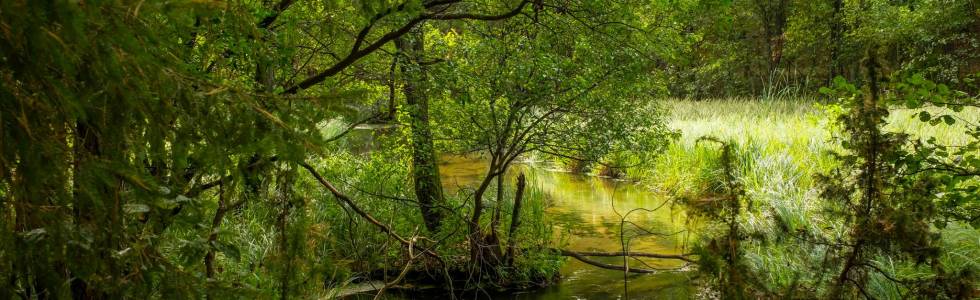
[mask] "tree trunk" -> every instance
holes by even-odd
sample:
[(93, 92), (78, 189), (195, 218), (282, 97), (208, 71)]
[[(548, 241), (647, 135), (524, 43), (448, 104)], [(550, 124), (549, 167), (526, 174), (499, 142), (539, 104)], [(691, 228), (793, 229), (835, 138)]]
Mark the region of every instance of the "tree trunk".
[(412, 170), (415, 192), (423, 220), (429, 232), (437, 232), (444, 216), (439, 208), (444, 203), (444, 199), (429, 121), (428, 102), (426, 87), (427, 80), (425, 67), (420, 62), (424, 54), (424, 38), (420, 25), (404, 36), (396, 40), (396, 47), (404, 58), (399, 61), (404, 79), (403, 92), (406, 98), (407, 112), (410, 118), (410, 129), (412, 137)]
[(486, 175), (474, 193), (474, 207), (469, 226), (470, 232), (469, 243), (470, 241), (470, 256), (471, 266), (481, 277), (484, 271), (493, 272), (494, 268), (500, 261), (501, 256), (499, 247), (490, 247), (491, 242), (487, 234), (480, 226), (480, 221), (484, 207), (483, 196), (496, 176), (501, 176), (498, 172), (498, 157), (493, 157)]
[(837, 76), (842, 74), (839, 60), (842, 36), (843, 34), (842, 14), (843, 4), (843, 0), (833, 0), (833, 13), (831, 17), (831, 28), (830, 63), (828, 69), (829, 76), (828, 79), (828, 85)]
[(852, 229), (851, 234), (855, 241), (852, 249), (841, 271), (837, 277), (836, 284), (831, 290), (831, 298), (840, 299), (846, 296), (845, 286), (850, 283), (864, 294), (864, 287), (867, 282), (867, 273), (860, 270), (867, 261), (865, 251), (866, 238), (871, 230), (879, 215), (875, 210), (876, 202), (880, 199), (881, 195), (880, 179), (878, 178), (879, 158), (878, 148), (881, 144), (880, 136), (879, 95), (879, 84), (878, 80), (880, 66), (876, 54), (877, 49), (873, 47), (868, 50), (866, 66), (868, 85), (868, 96), (864, 99), (863, 107), (858, 110), (858, 117), (863, 119), (859, 124), (868, 135), (863, 155), (864, 161), (861, 172), (859, 184), (862, 191), (860, 204), (861, 209), (856, 215), (856, 225)]
[(764, 21), (763, 28), (766, 45), (768, 70), (768, 75), (771, 76), (776, 70), (781, 62), (784, 40), (784, 33), (787, 20), (787, 11), (788, 1), (784, 0), (776, 0), (774, 4), (772, 1), (763, 1), (757, 2)]
[(491, 232), (488, 238), (488, 245), (494, 247), (499, 247), (501, 246), (499, 234), (500, 220), (502, 213), (502, 206), (504, 199), (504, 185), (503, 183), (506, 172), (502, 170), (500, 175), (496, 179), (497, 190), (496, 193), (496, 199), (490, 227)]
[(513, 265), (516, 243), (516, 232), (520, 225), (520, 214), (523, 200), (523, 196), (526, 183), (526, 177), (522, 172), (517, 178), (514, 205), (512, 210), (510, 227), (508, 235), (508, 244), (506, 258), (508, 265)]

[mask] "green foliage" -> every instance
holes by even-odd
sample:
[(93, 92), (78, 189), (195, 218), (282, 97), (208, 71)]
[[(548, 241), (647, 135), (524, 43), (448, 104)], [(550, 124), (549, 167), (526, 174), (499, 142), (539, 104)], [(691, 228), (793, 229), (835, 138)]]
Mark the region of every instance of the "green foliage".
[(708, 192), (696, 199), (687, 199), (685, 203), (693, 216), (705, 218), (709, 224), (719, 223), (725, 228), (718, 233), (706, 233), (704, 241), (696, 247), (696, 251), (699, 255), (699, 262), (700, 270), (718, 280), (718, 290), (724, 299), (742, 299), (749, 298), (752, 293), (752, 288), (748, 283), (752, 281), (753, 275), (745, 271), (745, 265), (743, 261), (744, 251), (740, 244), (748, 237), (739, 229), (744, 210), (751, 207), (751, 199), (746, 199), (744, 187), (738, 180), (735, 169), (737, 164), (734, 152), (735, 145), (712, 137), (700, 137), (697, 142), (713, 142), (721, 145), (721, 152), (718, 162), (718, 188), (710, 190), (718, 191), (716, 195)]
[[(684, 134), (679, 141), (669, 146), (666, 153), (657, 159), (653, 170), (631, 171), (631, 176), (655, 187), (688, 199), (697, 199), (705, 194), (718, 193), (722, 176), (718, 150), (696, 142), (698, 137), (711, 134), (726, 140), (734, 140), (735, 171), (738, 182), (742, 183), (754, 209), (745, 211), (739, 223), (746, 237), (740, 245), (744, 254), (744, 273), (761, 274), (749, 286), (781, 297), (818, 298), (827, 294), (828, 281), (833, 276), (824, 265), (828, 246), (819, 241), (831, 240), (846, 236), (837, 214), (827, 214), (813, 175), (827, 173), (841, 165), (828, 151), (842, 151), (838, 139), (830, 139), (832, 132), (840, 132), (843, 126), (828, 122), (847, 112), (847, 107), (832, 103), (824, 105), (812, 100), (772, 101), (737, 99), (720, 99), (703, 101), (675, 100), (668, 102), (670, 126)], [(976, 123), (979, 115), (971, 106), (957, 112), (928, 105), (920, 109), (890, 108), (884, 132), (905, 133), (923, 141), (932, 138), (939, 144), (956, 145), (968, 144), (972, 138), (964, 125)], [(976, 249), (975, 243), (966, 241), (976, 236), (976, 231), (959, 222), (951, 222), (942, 231), (941, 260), (948, 274), (968, 274), (978, 265), (969, 258)], [(916, 267), (914, 262), (902, 262), (876, 256), (871, 259), (895, 278), (927, 278), (934, 272), (927, 266)], [(896, 283), (873, 271), (867, 288), (882, 292), (871, 292), (876, 298), (900, 298)], [(919, 121), (919, 112), (924, 110), (933, 115), (951, 114), (959, 121), (953, 127), (941, 122), (935, 126)], [(724, 236), (724, 223), (712, 222), (704, 223), (694, 222), (700, 237)], [(718, 268), (723, 263), (720, 256), (701, 253), (700, 271), (712, 274), (711, 261)], [(886, 97), (890, 102), (902, 97)], [(853, 90), (842, 86), (843, 92)], [(852, 86), (854, 91), (861, 91), (857, 86)]]
[[(291, 168), (288, 163), (272, 162), (303, 160), (311, 147), (324, 141), (315, 125), (329, 112), (316, 109), (318, 100), (293, 103), (267, 101), (248, 92), (250, 80), (230, 76), (233, 68), (214, 70), (196, 66), (196, 57), (205, 62), (214, 58), (203, 53), (211, 46), (191, 47), (178, 41), (201, 29), (186, 20), (218, 15), (210, 3), (135, 3), (125, 6), (113, 1), (10, 1), (0, 9), (4, 37), (0, 49), (5, 63), (0, 67), (2, 122), (0, 173), (3, 189), (4, 237), (11, 242), (3, 244), (4, 290), (25, 297), (197, 297), (218, 289), (250, 290), (247, 285), (208, 281), (202, 265), (205, 253), (212, 250), (234, 261), (246, 251), (222, 238), (209, 242), (207, 238), (216, 213), (220, 197), (229, 197), (228, 203), (260, 200), (259, 194), (244, 193), (248, 174)], [(198, 25), (224, 29), (228, 38), (245, 37), (234, 27), (252, 20), (239, 19), (242, 7), (234, 7), (216, 23)], [(270, 174), (258, 183), (268, 186), (292, 185)], [(255, 48), (249, 46), (228, 51), (241, 54)], [(277, 250), (295, 256), (292, 246)], [(298, 218), (294, 228), (306, 228)], [(174, 235), (184, 237), (180, 243), (171, 239)], [(196, 36), (199, 41), (208, 40), (205, 34)], [(165, 248), (177, 244), (176, 253)], [(212, 194), (220, 186), (225, 192)]]
[(436, 45), (446, 45), (446, 55), (455, 58), (433, 70), (433, 89), (444, 91), (439, 97), (445, 98), (433, 107), (442, 148), (454, 151), (494, 151), (498, 145), (512, 146), (520, 153), (537, 151), (559, 157), (588, 162), (601, 162), (605, 158), (614, 158), (607, 163), (623, 166), (638, 161), (647, 161), (649, 156), (615, 159), (616, 155), (645, 155), (657, 152), (673, 134), (665, 128), (658, 106), (643, 93), (650, 84), (643, 76), (651, 67), (648, 61), (639, 59), (643, 53), (631, 48), (610, 48), (604, 44), (615, 42), (568, 19), (541, 19), (549, 29), (521, 29), (522, 23), (493, 24), (470, 29), (493, 39), (471, 34), (430, 32)]
[[(841, 80), (835, 80), (836, 86), (825, 91), (839, 98), (847, 112), (838, 119), (846, 136), (842, 141), (843, 153), (837, 157), (843, 164), (831, 174), (820, 176), (824, 189), (822, 197), (829, 200), (829, 213), (842, 218), (848, 234), (834, 244), (842, 245), (835, 259), (844, 266), (836, 278), (831, 291), (833, 297), (846, 297), (860, 293), (867, 295), (869, 280), (875, 273), (893, 282), (897, 295), (913, 294), (959, 298), (972, 293), (975, 288), (969, 284), (964, 287), (957, 282), (972, 281), (970, 273), (947, 273), (941, 259), (940, 229), (950, 220), (946, 212), (960, 210), (960, 206), (968, 203), (947, 200), (945, 194), (956, 189), (961, 184), (968, 186), (973, 179), (953, 180), (949, 178), (965, 175), (933, 167), (950, 159), (933, 138), (929, 139), (931, 146), (924, 146), (922, 141), (911, 141), (906, 134), (884, 132), (889, 103), (902, 103), (912, 109), (921, 108), (923, 99), (954, 105), (960, 101), (950, 97), (949, 89), (929, 82), (920, 75), (914, 75), (894, 85), (895, 93), (880, 99), (876, 78), (871, 79), (872, 84), (863, 91)], [(894, 273), (881, 266), (882, 259), (919, 265), (927, 264), (935, 275), (929, 277), (896, 278)], [(925, 110), (917, 114), (920, 121), (938, 125), (940, 119), (947, 126), (954, 124), (952, 116), (934, 118)], [(869, 76), (876, 76), (874, 61), (869, 63)], [(872, 261), (872, 257), (879, 257), (878, 261)], [(966, 197), (976, 199), (975, 194)]]
[[(583, 167), (603, 176), (641, 178), (678, 195), (729, 198), (692, 211), (724, 223), (705, 238), (738, 247), (700, 247), (703, 272), (722, 275), (726, 290), (752, 295), (827, 295), (828, 278), (806, 265), (835, 271), (840, 258), (854, 252), (860, 270), (840, 272), (873, 295), (968, 295), (975, 292), (975, 228), (980, 222), (980, 129), (977, 125), (978, 102), (971, 76), (977, 66), (976, 1), (898, 1), (696, 0), (674, 1), (425, 1), (361, 0), (211, 1), (0, 1), (0, 298), (328, 298), (356, 281), (391, 277), (403, 268), (419, 279), (454, 283), (450, 272), (467, 272), (483, 242), (514, 241), (520, 250), (513, 262), (479, 270), (498, 277), (469, 287), (524, 287), (553, 282), (561, 265), (541, 192), (528, 189), (522, 224), (511, 237), (496, 230), (509, 227), (513, 193), (502, 180), (514, 162), (537, 155)], [(482, 187), (446, 197), (444, 230), (425, 237), (412, 172), (437, 173), (412, 164), (413, 152), (481, 153), (492, 160)], [(768, 100), (804, 94), (836, 75), (835, 87), (821, 90), (844, 102), (818, 106), (841, 121), (831, 125), (810, 102), (661, 102), (656, 96), (758, 95)], [(881, 45), (885, 71), (899, 71), (880, 99), (867, 104), (858, 65), (868, 45)], [(422, 32), (426, 50), (406, 58), (392, 42), (408, 33)], [(435, 148), (421, 142), (408, 125), (420, 123), (429, 109)], [(832, 215), (820, 215), (814, 173), (829, 174), (820, 181)], [(714, 134), (727, 141), (721, 157), (695, 139)], [(404, 93), (414, 85), (429, 95), (430, 107), (413, 104)], [(393, 123), (367, 133), (356, 126), (368, 121)], [(494, 212), (480, 218), (484, 191)], [(824, 138), (836, 130), (846, 133), (839, 145)], [(734, 276), (742, 268), (770, 276)], [(308, 176), (317, 170), (327, 179), (323, 182)]]
[(773, 0), (726, 1), (708, 0), (680, 1), (679, 7), (662, 18), (679, 25), (673, 29), (681, 38), (672, 43), (685, 48), (669, 61), (670, 91), (673, 96), (698, 98), (713, 97), (754, 96), (765, 98), (784, 98), (811, 95), (818, 87), (828, 84), (833, 77), (842, 76), (853, 82), (861, 82), (859, 63), (867, 46), (874, 43), (884, 47), (882, 61), (886, 70), (919, 72), (938, 81), (959, 86), (967, 75), (976, 71), (978, 47), (976, 0), (940, 1), (831, 0), (823, 1)]
[[(942, 187), (936, 199), (938, 207), (946, 219), (935, 222), (936, 227), (943, 228), (949, 221), (960, 221), (965, 222), (976, 228), (980, 225), (980, 202), (976, 199), (980, 191), (980, 129), (972, 120), (961, 118), (956, 114), (968, 109), (975, 110), (980, 104), (976, 96), (971, 96), (966, 92), (954, 90), (943, 84), (938, 84), (926, 79), (920, 73), (909, 76), (900, 76), (893, 88), (896, 94), (891, 103), (917, 112), (918, 120), (932, 127), (944, 126), (958, 129), (966, 138), (955, 143), (940, 140), (935, 137), (923, 137), (914, 142), (914, 152), (906, 160), (911, 172), (935, 178)], [(925, 107), (933, 109), (931, 114)], [(972, 83), (972, 77), (966, 80)]]

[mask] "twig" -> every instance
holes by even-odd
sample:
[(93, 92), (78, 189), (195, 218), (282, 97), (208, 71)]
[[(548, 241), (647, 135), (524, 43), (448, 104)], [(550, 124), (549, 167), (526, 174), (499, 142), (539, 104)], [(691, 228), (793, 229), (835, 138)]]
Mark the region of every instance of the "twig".
[(396, 278), (393, 280), (384, 284), (379, 290), (373, 299), (376, 300), (380, 299), (380, 298), (387, 289), (393, 286), (402, 280), (403, 280), (411, 266), (416, 257), (413, 250), (414, 248), (414, 243), (418, 237), (418, 230), (416, 227), (416, 232), (413, 236), (409, 241), (408, 247), (408, 261), (406, 262), (404, 267)]

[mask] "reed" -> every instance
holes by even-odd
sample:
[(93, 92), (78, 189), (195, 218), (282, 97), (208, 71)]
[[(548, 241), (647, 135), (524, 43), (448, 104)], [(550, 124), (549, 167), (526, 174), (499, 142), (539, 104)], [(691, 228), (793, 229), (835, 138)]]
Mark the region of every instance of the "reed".
[[(626, 174), (656, 189), (679, 198), (692, 198), (719, 192), (721, 184), (718, 148), (695, 141), (702, 136), (710, 136), (733, 143), (735, 150), (737, 179), (744, 187), (753, 207), (740, 220), (741, 225), (754, 240), (745, 247), (745, 260), (755, 274), (760, 274), (757, 284), (774, 293), (818, 296), (822, 293), (817, 284), (831, 275), (822, 276), (814, 272), (814, 266), (820, 264), (826, 248), (796, 240), (798, 236), (821, 236), (830, 238), (844, 234), (834, 219), (821, 214), (823, 204), (814, 178), (816, 174), (832, 169), (837, 163), (829, 153), (839, 147), (832, 125), (833, 105), (822, 105), (817, 99), (783, 99), (765, 100), (733, 98), (696, 101), (673, 99), (663, 101), (669, 112), (669, 126), (682, 135), (646, 167), (629, 169)], [(969, 138), (964, 132), (964, 124), (980, 124), (980, 111), (968, 110), (955, 114), (963, 121), (954, 126), (933, 126), (917, 121), (917, 111), (898, 109), (889, 114), (886, 130), (909, 133), (923, 139), (932, 137), (949, 144), (962, 144)], [(979, 266), (976, 258), (980, 250), (980, 232), (957, 224), (943, 230), (947, 265), (962, 268)], [(901, 298), (901, 291), (883, 276), (872, 276), (869, 286), (873, 293), (884, 298)], [(914, 266), (902, 265), (883, 258), (877, 264), (896, 274), (915, 277), (928, 276), (930, 271)], [(950, 113), (930, 107), (931, 113)]]

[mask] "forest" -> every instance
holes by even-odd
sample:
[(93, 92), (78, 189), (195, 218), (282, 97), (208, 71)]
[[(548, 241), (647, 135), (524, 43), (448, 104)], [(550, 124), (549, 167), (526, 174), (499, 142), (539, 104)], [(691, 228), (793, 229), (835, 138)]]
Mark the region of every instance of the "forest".
[(0, 299), (980, 299), (980, 0), (0, 0)]

